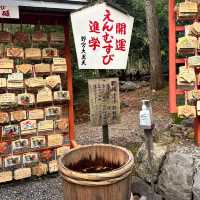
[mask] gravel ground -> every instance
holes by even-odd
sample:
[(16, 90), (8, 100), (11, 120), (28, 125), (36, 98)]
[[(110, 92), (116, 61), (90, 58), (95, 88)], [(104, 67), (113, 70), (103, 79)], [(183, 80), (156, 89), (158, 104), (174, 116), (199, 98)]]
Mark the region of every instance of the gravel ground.
[[(160, 130), (164, 129), (169, 123), (169, 116), (167, 113), (167, 94), (166, 90), (157, 93), (153, 93), (147, 88), (136, 91), (121, 94), (121, 98), (123, 105), (125, 105), (122, 109), (122, 115), (120, 124), (109, 126), (110, 143), (130, 148), (134, 143), (138, 143), (142, 142), (142, 132), (138, 126), (138, 116), (140, 105), (140, 101), (142, 97), (152, 99), (153, 108), (156, 124), (156, 128)], [(0, 185), (0, 200), (59, 200), (63, 199), (62, 185), (62, 181), (58, 175), (52, 175), (37, 179), (31, 179)], [(85, 144), (102, 143), (102, 132), (101, 128), (94, 128), (90, 126), (89, 122), (76, 125), (76, 139), (79, 144)]]

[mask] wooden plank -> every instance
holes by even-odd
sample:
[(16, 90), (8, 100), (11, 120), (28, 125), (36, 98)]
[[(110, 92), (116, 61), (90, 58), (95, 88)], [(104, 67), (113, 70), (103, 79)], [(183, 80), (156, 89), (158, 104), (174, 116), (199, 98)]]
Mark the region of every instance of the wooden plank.
[[(65, 42), (65, 54), (67, 65), (67, 85), (70, 97), (69, 104), (69, 133), (70, 143), (72, 140), (73, 142), (75, 138), (74, 127), (74, 107), (73, 90), (73, 78), (72, 63), (71, 59), (72, 59), (71, 55), (70, 46), (69, 27), (70, 27), (69, 22), (69, 17), (64, 24)], [(72, 143), (71, 144), (72, 146)]]

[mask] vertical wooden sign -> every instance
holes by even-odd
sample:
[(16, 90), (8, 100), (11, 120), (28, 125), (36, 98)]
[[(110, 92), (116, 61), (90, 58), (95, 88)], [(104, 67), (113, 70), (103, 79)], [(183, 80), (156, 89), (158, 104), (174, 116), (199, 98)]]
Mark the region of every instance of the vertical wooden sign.
[(89, 94), (90, 114), (90, 118), (92, 126), (103, 126), (118, 123), (120, 119), (120, 107), (119, 86), (119, 82), (118, 78), (109, 78), (105, 79), (96, 79), (90, 80), (88, 81), (89, 87)]

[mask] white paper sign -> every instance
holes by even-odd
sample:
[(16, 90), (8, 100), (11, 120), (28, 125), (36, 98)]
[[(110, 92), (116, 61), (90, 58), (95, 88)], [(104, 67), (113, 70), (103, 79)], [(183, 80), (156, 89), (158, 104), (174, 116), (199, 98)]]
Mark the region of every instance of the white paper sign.
[(7, 4), (6, 5), (6, 1), (4, 4), (4, 1), (0, 1), (0, 18), (15, 18), (19, 19), (19, 7), (15, 4), (13, 3), (12, 5), (11, 3)]
[(134, 18), (104, 3), (101, 4), (97, 4), (93, 6), (71, 14), (71, 18), (76, 50), (78, 61), (79, 69), (126, 69), (131, 38)]

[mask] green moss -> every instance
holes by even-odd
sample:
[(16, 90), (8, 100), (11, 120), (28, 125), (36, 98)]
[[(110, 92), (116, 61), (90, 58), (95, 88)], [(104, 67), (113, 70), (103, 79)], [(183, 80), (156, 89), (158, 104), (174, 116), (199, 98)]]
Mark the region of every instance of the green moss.
[(173, 121), (174, 124), (182, 124), (180, 123), (184, 120), (181, 118), (179, 118), (177, 114), (172, 114), (171, 117)]

